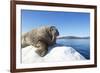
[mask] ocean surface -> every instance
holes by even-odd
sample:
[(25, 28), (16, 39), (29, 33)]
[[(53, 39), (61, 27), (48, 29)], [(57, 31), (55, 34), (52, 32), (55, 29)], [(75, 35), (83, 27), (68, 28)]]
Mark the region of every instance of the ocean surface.
[(90, 39), (57, 39), (56, 43), (58, 43), (55, 45), (60, 46), (69, 46), (73, 48), (77, 51), (87, 59), (90, 59)]

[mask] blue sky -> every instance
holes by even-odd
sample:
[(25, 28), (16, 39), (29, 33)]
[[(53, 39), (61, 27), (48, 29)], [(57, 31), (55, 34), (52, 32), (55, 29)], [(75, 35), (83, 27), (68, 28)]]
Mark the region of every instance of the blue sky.
[(56, 26), (56, 27), (59, 31), (60, 35), (75, 36), (89, 36), (90, 32), (89, 34), (90, 30), (90, 13), (74, 12), (62, 12), (58, 11), (60, 12), (56, 11), (47, 11), (31, 10), (21, 10), (21, 18), (22, 32), (26, 32), (32, 30), (34, 28), (46, 25), (51, 25)]

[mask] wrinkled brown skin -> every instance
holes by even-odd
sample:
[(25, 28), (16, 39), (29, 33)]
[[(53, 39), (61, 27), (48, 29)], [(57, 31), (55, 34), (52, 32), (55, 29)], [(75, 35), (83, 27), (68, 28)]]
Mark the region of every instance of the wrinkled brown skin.
[(59, 34), (59, 33), (55, 26), (44, 26), (34, 29), (33, 30), (22, 35), (22, 39), (21, 46), (23, 48), (27, 46), (31, 45), (37, 48), (36, 53), (40, 56), (42, 57), (45, 56), (48, 50), (48, 46), (50, 46), (56, 43), (56, 38)]

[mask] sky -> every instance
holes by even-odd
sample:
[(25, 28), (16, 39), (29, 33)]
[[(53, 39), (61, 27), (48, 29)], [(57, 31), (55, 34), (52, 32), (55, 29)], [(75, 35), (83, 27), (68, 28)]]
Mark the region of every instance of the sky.
[(81, 37), (85, 36), (89, 36), (90, 34), (90, 13), (76, 12), (69, 12), (53, 11), (47, 11), (31, 10), (21, 10), (21, 18), (22, 32), (27, 32), (33, 29), (34, 28), (36, 28), (42, 26), (48, 25), (52, 26), (53, 25), (54, 27), (55, 25), (58, 30), (61, 36), (83, 36)]

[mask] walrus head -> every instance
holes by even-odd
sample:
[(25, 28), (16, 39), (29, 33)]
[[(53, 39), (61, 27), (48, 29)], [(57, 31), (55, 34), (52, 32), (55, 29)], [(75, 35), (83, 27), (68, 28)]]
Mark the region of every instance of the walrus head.
[(56, 41), (57, 36), (59, 36), (59, 32), (57, 28), (54, 26), (50, 26), (49, 33), (51, 37), (52, 45), (57, 42)]
[(59, 34), (58, 30), (55, 26), (51, 26), (50, 29), (51, 34), (52, 32), (52, 36), (57, 36), (55, 37), (59, 36)]

